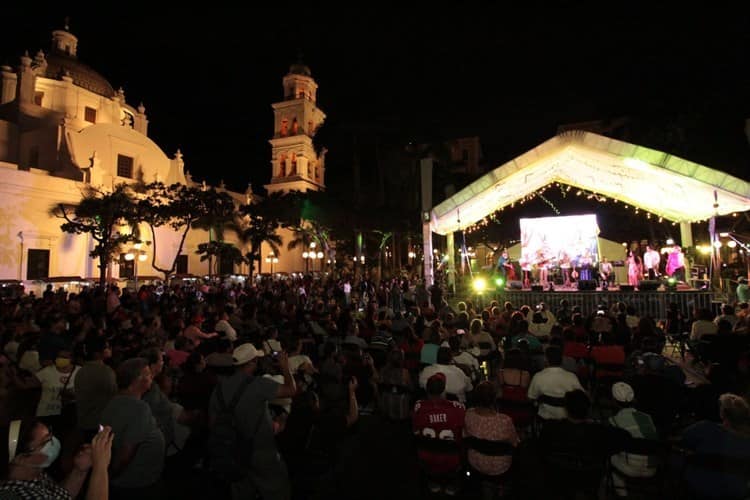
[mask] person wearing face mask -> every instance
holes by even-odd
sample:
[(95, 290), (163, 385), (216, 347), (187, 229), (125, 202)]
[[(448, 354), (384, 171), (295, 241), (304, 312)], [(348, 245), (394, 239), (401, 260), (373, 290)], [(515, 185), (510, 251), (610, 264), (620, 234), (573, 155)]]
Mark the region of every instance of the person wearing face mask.
[(66, 350), (60, 350), (57, 355), (53, 364), (42, 369), (35, 374), (41, 385), (41, 394), (35, 415), (50, 424), (58, 426), (62, 424), (60, 419), (66, 394), (72, 394), (76, 376), (80, 368), (72, 363), (71, 352)]
[(86, 500), (108, 500), (108, 471), (112, 440), (111, 429), (105, 428), (93, 439), (92, 443), (81, 448), (75, 456), (71, 472), (59, 485), (44, 472), (60, 455), (60, 442), (53, 434), (50, 428), (37, 419), (30, 419), (25, 421), (13, 420), (2, 436), (7, 436), (7, 441), (0, 446), (0, 498), (70, 500), (78, 497), (90, 469), (92, 470)]

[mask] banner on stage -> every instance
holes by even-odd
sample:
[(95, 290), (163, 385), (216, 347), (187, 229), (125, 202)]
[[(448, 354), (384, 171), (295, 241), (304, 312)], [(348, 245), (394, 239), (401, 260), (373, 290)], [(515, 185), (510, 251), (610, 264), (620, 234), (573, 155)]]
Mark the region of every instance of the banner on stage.
[(521, 256), (519, 260), (521, 264), (552, 267), (578, 267), (595, 265), (599, 259), (598, 238), (599, 230), (595, 214), (539, 218), (520, 218), (521, 242)]

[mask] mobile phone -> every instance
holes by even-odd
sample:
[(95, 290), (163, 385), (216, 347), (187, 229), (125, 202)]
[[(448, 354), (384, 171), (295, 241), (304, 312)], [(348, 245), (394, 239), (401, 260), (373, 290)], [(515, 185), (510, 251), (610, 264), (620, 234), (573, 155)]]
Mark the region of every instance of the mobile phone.
[(98, 431), (101, 432), (104, 430), (104, 426), (101, 424), (99, 424)]

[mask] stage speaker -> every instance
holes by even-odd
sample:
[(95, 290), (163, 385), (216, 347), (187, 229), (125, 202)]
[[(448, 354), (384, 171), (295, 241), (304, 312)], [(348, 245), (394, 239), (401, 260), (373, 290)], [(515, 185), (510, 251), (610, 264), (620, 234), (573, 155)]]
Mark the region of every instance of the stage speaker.
[(639, 282), (638, 289), (641, 291), (653, 291), (657, 290), (661, 283), (657, 280), (640, 280)]
[(596, 290), (597, 286), (597, 284), (595, 280), (579, 280), (578, 283), (578, 290), (585, 291), (589, 291)]
[(633, 292), (634, 290), (634, 286), (632, 285), (626, 284), (622, 284), (619, 286), (619, 290), (623, 292)]
[(531, 286), (531, 291), (537, 292), (541, 292), (545, 290), (544, 289), (543, 285), (538, 284), (534, 284), (532, 285)]
[(513, 290), (521, 290), (523, 287), (523, 283), (520, 281), (516, 280), (512, 280), (507, 283), (507, 288), (509, 288)]

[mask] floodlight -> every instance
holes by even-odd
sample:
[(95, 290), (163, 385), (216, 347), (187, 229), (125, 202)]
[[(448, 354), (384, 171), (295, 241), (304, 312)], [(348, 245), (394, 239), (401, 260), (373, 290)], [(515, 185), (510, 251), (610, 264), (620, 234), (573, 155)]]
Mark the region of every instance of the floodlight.
[(475, 291), (479, 293), (481, 293), (486, 289), (487, 285), (486, 280), (481, 277), (477, 277), (479, 278), (475, 278), (472, 284)]

